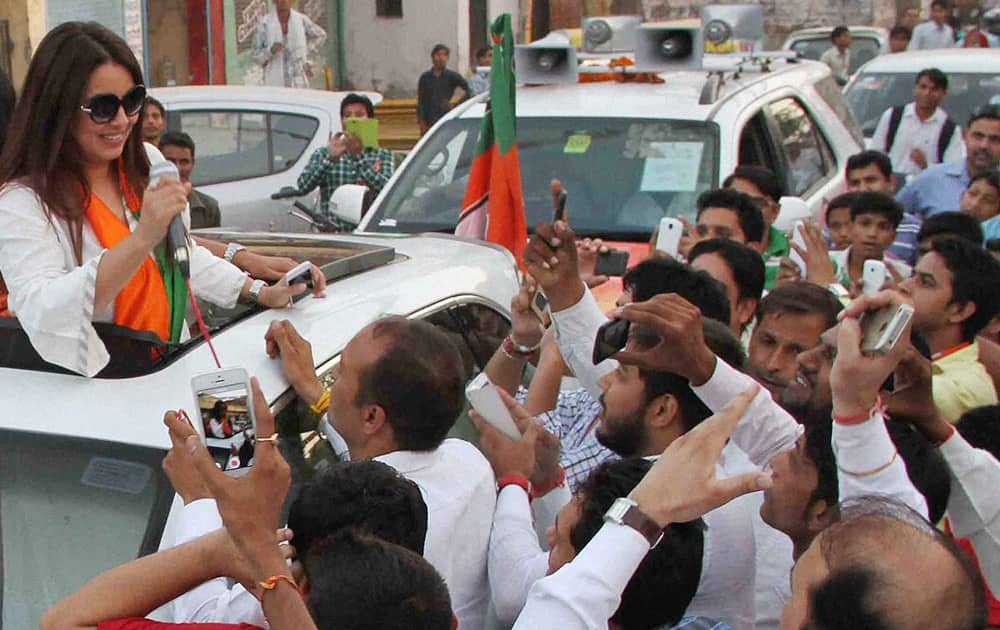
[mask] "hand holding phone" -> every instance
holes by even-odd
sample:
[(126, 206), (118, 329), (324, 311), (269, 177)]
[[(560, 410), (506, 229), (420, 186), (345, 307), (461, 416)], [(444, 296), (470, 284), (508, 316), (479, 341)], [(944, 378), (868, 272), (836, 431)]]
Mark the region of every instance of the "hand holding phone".
[(305, 284), (310, 288), (312, 287), (311, 264), (308, 260), (297, 265), (286, 273), (278, 282), (279, 286), (289, 286), (301, 283)]
[(860, 322), (862, 333), (861, 351), (865, 354), (886, 354), (896, 346), (914, 313), (913, 307), (907, 304), (891, 304), (878, 310), (865, 313)]
[(684, 225), (680, 220), (670, 217), (664, 217), (660, 220), (655, 247), (656, 250), (667, 254), (676, 260), (679, 255), (679, 246), (684, 230)]
[(594, 275), (599, 276), (622, 276), (626, 274), (629, 258), (629, 251), (610, 249), (609, 250), (598, 254), (594, 269)]
[(862, 289), (862, 293), (866, 295), (871, 295), (881, 290), (886, 282), (890, 277), (886, 264), (882, 261), (876, 260), (866, 260), (863, 265)]
[(598, 330), (596, 335), (592, 358), (593, 364), (596, 365), (623, 349), (627, 344), (631, 322), (624, 319), (612, 319), (601, 326)]
[(191, 385), (195, 395), (195, 422), (201, 422), (204, 431), (206, 446), (218, 466), (231, 476), (241, 476), (247, 473), (253, 462), (256, 443), (256, 425), (249, 376), (243, 368), (228, 368), (194, 376)]
[(556, 200), (553, 217), (553, 222), (565, 220), (566, 214), (566, 204), (568, 195), (566, 190), (562, 189), (559, 193)]
[(500, 396), (496, 386), (492, 383), (485, 372), (481, 372), (478, 376), (473, 379), (466, 388), (466, 396), (473, 409), (488, 423), (513, 440), (520, 440), (521, 433), (507, 407)]

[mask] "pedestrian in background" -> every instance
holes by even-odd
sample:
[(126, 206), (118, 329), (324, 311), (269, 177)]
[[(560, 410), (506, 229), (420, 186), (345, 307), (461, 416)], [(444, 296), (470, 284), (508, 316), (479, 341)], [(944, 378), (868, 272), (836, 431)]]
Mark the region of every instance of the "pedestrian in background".
[(447, 68), (451, 50), (444, 44), (436, 44), (431, 51), (432, 68), (421, 74), (418, 83), (417, 108), (418, 122), (422, 136), (438, 120), (453, 107), (456, 88), (461, 88), (464, 93), (458, 102), (466, 99), (471, 93), (469, 85), (461, 74)]
[(263, 68), (263, 85), (302, 88), (309, 88), (312, 72), (308, 59), (309, 52), (317, 50), (325, 42), (326, 32), (305, 15), (291, 8), (295, 0), (274, 0), (274, 10), (262, 17), (259, 23), (255, 34), (251, 56), (254, 62)]
[(838, 26), (831, 32), (831, 39), (833, 46), (823, 53), (819, 60), (831, 68), (834, 78), (839, 85), (843, 86), (847, 84), (850, 73), (849, 68), (851, 56), (850, 46), (853, 38), (847, 26)]
[(911, 29), (903, 25), (896, 25), (891, 29), (889, 37), (889, 45), (891, 53), (897, 53), (906, 51), (911, 40), (912, 34)]
[(470, 87), (470, 97), (489, 91), (489, 83), (490, 69), (492, 61), (492, 47), (485, 47), (477, 50), (475, 62), (472, 67), (468, 83)]
[(950, 12), (950, 7), (946, 0), (933, 0), (930, 7), (930, 20), (919, 24), (914, 28), (912, 37), (907, 50), (921, 50), (950, 48), (954, 46), (955, 39), (952, 27), (947, 23)]

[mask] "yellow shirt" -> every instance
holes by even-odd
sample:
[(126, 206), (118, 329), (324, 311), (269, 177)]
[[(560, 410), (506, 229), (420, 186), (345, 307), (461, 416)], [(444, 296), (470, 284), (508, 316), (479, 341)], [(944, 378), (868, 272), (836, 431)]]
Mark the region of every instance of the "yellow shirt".
[(932, 385), (934, 402), (942, 414), (952, 422), (956, 422), (966, 411), (982, 406), (996, 404), (998, 400), (993, 382), (982, 363), (978, 359), (978, 347), (976, 343), (971, 344), (934, 360), (932, 366)]

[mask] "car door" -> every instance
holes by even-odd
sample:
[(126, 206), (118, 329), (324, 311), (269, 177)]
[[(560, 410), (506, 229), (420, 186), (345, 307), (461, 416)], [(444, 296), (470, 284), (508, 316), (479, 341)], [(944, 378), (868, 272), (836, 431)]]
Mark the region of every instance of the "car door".
[[(286, 186), (295, 187), (297, 178), (315, 150), (325, 145), (332, 129), (331, 115), (322, 109), (298, 106), (276, 107), (270, 104), (203, 104), (184, 103), (169, 107), (168, 128), (173, 131), (183, 131), (192, 137), (196, 146), (196, 164), (190, 180), (201, 191), (219, 200), (223, 226), (248, 230), (307, 231), (309, 224), (288, 214), (292, 206), (289, 200), (275, 201), (270, 199), (271, 194)], [(315, 195), (308, 202), (314, 203)]]

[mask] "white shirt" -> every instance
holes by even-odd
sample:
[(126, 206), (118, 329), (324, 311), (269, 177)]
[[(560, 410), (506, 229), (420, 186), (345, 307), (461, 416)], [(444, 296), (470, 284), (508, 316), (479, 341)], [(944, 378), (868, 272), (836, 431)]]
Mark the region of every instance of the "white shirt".
[(405, 477), (417, 483), (428, 509), (428, 525), (423, 556), (437, 569), (447, 583), (453, 608), (461, 627), (466, 630), (480, 630), (483, 626), (490, 595), (487, 574), (487, 561), (490, 535), (497, 498), (495, 480), (490, 464), (472, 444), (459, 439), (447, 439), (436, 450), (428, 452), (399, 451), (372, 458), (394, 468)]
[[(829, 257), (835, 264), (838, 281), (845, 287), (850, 287), (851, 283), (851, 279), (849, 276), (849, 253), (852, 248), (850, 246), (843, 250), (829, 252)], [(907, 264), (901, 261), (889, 258), (883, 255), (882, 262), (887, 265), (892, 265), (898, 274), (903, 278), (909, 278), (912, 273), (912, 268)]]
[[(947, 112), (940, 107), (926, 120), (922, 120), (917, 116), (914, 102), (905, 105), (889, 156), (895, 171), (909, 175), (918, 175), (923, 169), (909, 157), (913, 149), (920, 149), (924, 154), (928, 165), (938, 164), (938, 143), (942, 127), (948, 118)], [(873, 134), (870, 148), (885, 153), (892, 110), (890, 107), (882, 115)], [(956, 125), (944, 155), (946, 162), (966, 159), (966, 151), (961, 128)]]
[(907, 50), (921, 50), (951, 48), (955, 45), (952, 27), (947, 24), (938, 25), (935, 21), (927, 21), (914, 27), (912, 37), (908, 45)]
[(954, 536), (969, 539), (976, 553), (983, 576), (993, 593), (1000, 593), (1000, 493), (996, 492), (1000, 485), (1000, 464), (988, 451), (972, 448), (957, 431), (938, 449), (949, 466), (951, 477), (951, 487), (947, 511)]
[(824, 63), (830, 67), (835, 79), (843, 85), (846, 83), (850, 75), (849, 69), (851, 53), (850, 49), (845, 49), (842, 54), (838, 47), (834, 45), (822, 54), (819, 61)]
[[(109, 355), (91, 323), (114, 321), (114, 301), (102, 312), (94, 313), (94, 302), (98, 267), (106, 249), (101, 245), (89, 224), (84, 222), (82, 236), (82, 265), (77, 265), (68, 225), (62, 220), (48, 218), (44, 206), (32, 190), (15, 182), (0, 189), (0, 269), (9, 291), (9, 308), (19, 321), (39, 355), (47, 361), (88, 377), (96, 374), (109, 362)], [(246, 280), (245, 274), (234, 266), (191, 242), (191, 284), (197, 296), (224, 308), (233, 307)], [(152, 164), (165, 160), (156, 148), (146, 143), (145, 148)], [(126, 212), (129, 227), (133, 232), (138, 224), (131, 212)], [(190, 225), (189, 213), (186, 209), (183, 215), (186, 226)]]

